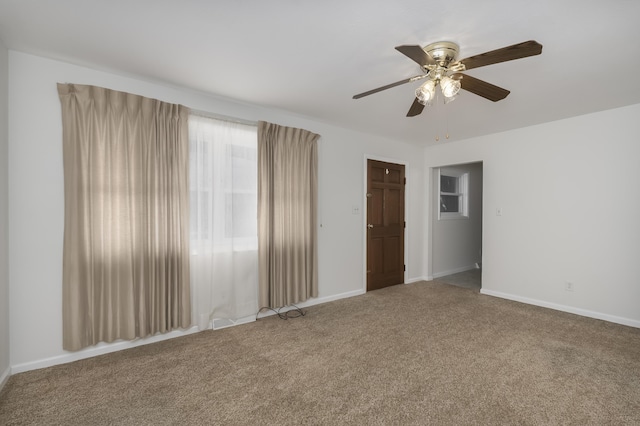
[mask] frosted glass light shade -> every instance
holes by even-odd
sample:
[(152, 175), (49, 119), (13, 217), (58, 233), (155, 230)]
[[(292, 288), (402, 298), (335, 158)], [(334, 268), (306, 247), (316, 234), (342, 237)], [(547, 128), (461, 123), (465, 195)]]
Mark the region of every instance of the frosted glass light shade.
[(417, 89), (415, 93), (418, 101), (420, 103), (423, 105), (429, 105), (433, 99), (435, 95), (435, 81), (429, 80)]
[(452, 79), (446, 76), (441, 79), (440, 84), (443, 95), (448, 98), (455, 96), (459, 91), (461, 87), (460, 81)]

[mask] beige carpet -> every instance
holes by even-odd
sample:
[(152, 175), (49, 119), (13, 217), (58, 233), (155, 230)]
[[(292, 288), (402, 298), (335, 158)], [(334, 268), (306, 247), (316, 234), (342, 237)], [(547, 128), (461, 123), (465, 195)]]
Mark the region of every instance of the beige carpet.
[(481, 295), (474, 291), (435, 282), (424, 282), (379, 290), (361, 296), (311, 307), (305, 317), (287, 320), (270, 317), (245, 325), (217, 331), (208, 331), (77, 362), (12, 376), (0, 395), (0, 423), (37, 425), (254, 424), (355, 424), (407, 425), (412, 424), (577, 424), (640, 425), (640, 330)]

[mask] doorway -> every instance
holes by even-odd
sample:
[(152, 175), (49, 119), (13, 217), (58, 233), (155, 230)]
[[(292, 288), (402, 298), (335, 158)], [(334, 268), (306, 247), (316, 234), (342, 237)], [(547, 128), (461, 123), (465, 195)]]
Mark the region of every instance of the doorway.
[(366, 242), (367, 262), (366, 271), (367, 291), (373, 290), (404, 283), (405, 262), (404, 258), (405, 204), (405, 165), (367, 159), (367, 205)]
[(433, 168), (431, 173), (432, 183), (430, 238), (430, 274), (433, 279), (462, 287), (473, 288), (479, 291), (481, 287), (483, 199), (483, 162), (468, 163), (449, 165)]

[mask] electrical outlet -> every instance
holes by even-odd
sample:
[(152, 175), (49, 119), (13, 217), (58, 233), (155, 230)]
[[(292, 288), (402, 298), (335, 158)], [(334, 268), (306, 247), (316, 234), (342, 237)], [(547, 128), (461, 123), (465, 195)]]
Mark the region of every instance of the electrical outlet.
[(497, 207), (499, 208), (496, 208), (496, 216), (502, 216), (503, 212), (502, 208), (501, 207)]
[(565, 291), (569, 292), (573, 292), (574, 290), (574, 284), (572, 282), (566, 281), (565, 284)]

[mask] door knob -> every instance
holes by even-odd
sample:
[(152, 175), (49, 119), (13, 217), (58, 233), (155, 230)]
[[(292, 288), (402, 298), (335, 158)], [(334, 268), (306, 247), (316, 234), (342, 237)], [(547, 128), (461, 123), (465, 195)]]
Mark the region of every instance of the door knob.
[(368, 224), (367, 227), (369, 228), (373, 228), (374, 227), (373, 224)]

